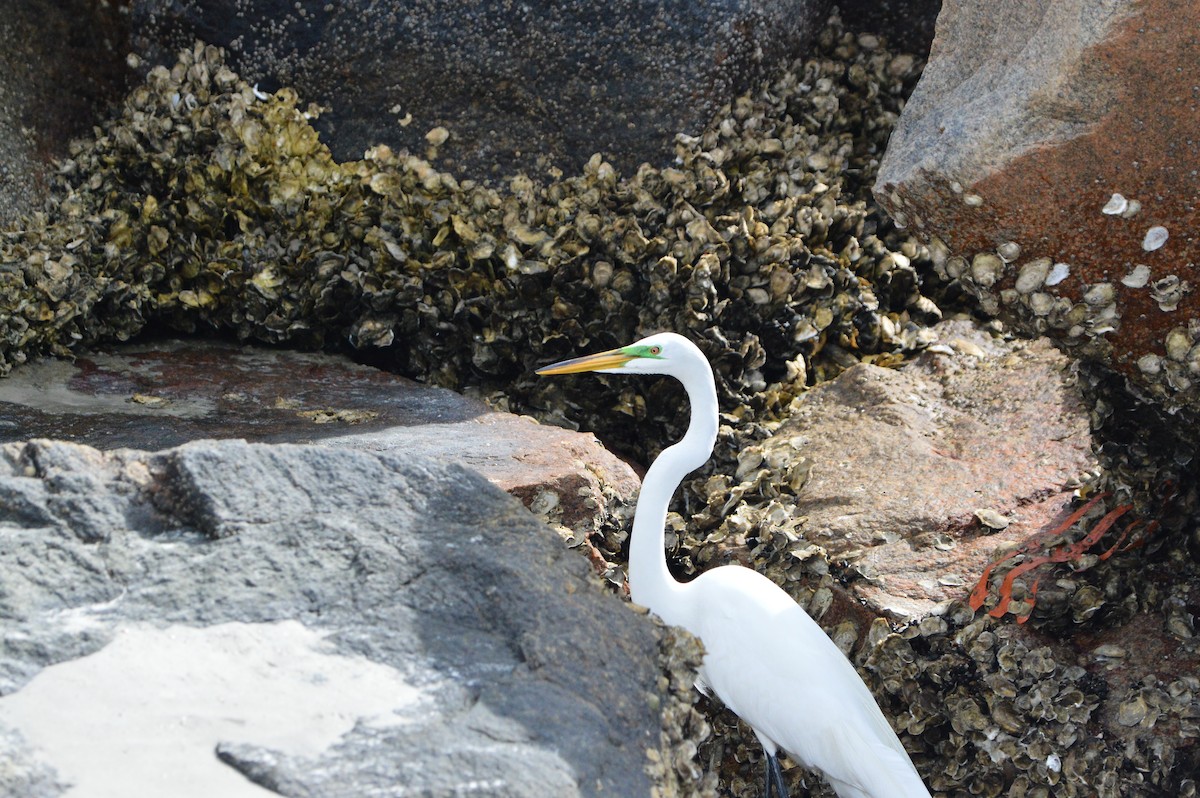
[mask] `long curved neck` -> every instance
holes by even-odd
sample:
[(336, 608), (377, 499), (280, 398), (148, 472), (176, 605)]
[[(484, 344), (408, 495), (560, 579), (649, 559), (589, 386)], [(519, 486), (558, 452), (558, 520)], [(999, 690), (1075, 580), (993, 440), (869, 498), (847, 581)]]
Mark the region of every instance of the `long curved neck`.
[(668, 572), (664, 547), (664, 532), (669, 503), (676, 489), (687, 474), (703, 465), (711, 456), (718, 429), (718, 403), (711, 369), (705, 363), (695, 376), (684, 382), (690, 405), (690, 424), (684, 437), (661, 453), (649, 469), (643, 482), (636, 508), (630, 545), (629, 576), (630, 594), (634, 602), (647, 607), (667, 623), (686, 626), (681, 599), (682, 586)]

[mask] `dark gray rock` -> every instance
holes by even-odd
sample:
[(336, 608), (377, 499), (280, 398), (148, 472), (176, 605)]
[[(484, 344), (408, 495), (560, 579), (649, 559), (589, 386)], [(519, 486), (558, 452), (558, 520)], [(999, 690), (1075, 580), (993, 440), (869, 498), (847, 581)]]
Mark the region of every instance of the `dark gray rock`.
[(890, 45), (898, 51), (923, 56), (928, 53), (934, 36), (936, 20), (942, 5), (941, 0), (839, 0), (838, 6), (842, 18), (848, 29), (858, 33), (879, 34), (885, 35)]
[(66, 0), (50, 3), (34, 0), (6, 0), (0, 18), (0, 225), (38, 207), (45, 196), (53, 158), (66, 156), (69, 139), (89, 131), (106, 105), (123, 89), (126, 77), (127, 28), (116, 5), (88, 0)]
[(19, 733), (0, 725), (0, 756), (4, 756), (3, 769), (0, 773), (0, 788), (4, 789), (6, 795), (19, 796), (23, 798), (56, 798), (64, 793), (67, 786), (58, 779), (52, 767), (39, 760), (34, 752)]
[(427, 149), (426, 133), (439, 125), (450, 131), (438, 165), (466, 177), (503, 177), (520, 168), (540, 175), (551, 165), (576, 172), (597, 151), (626, 172), (645, 160), (661, 166), (672, 158), (675, 134), (698, 132), (716, 110), (773, 65), (798, 54), (827, 14), (829, 0), (674, 0), (664, 3), (618, 2), (480, 1), (449, 4), (415, 0), (298, 5), (288, 0), (170, 0), (140, 0), (132, 4), (136, 41), (152, 62), (173, 63), (176, 51), (196, 38), (228, 48), (236, 71), (265, 88), (293, 86), (304, 98), (330, 108), (318, 123), (338, 159), (359, 159), (366, 148), (381, 143), (423, 155)]
[(44, 437), (86, 444), (100, 449), (129, 448), (156, 450), (203, 438), (243, 438), (251, 441), (305, 443), (354, 431), (362, 433), (429, 425), (462, 423), (488, 413), (488, 406), (447, 390), (427, 387), (381, 370), (356, 364), (344, 357), (204, 340), (164, 340), (100, 347), (71, 361), (48, 358), (25, 364), (0, 381), (0, 443)]
[[(220, 703), (222, 691), (252, 677), (265, 680), (254, 711), (231, 699), (215, 714), (244, 720), (250, 740), (232, 732), (191, 755), (220, 777), (229, 775), (216, 758), (258, 785), (291, 796), (451, 794), (468, 783), (481, 795), (649, 795), (646, 749), (658, 746), (656, 634), (649, 621), (630, 612), (588, 577), (586, 562), (510, 498), (472, 471), (400, 453), (378, 454), (323, 447), (203, 441), (153, 454), (129, 450), (107, 453), (63, 442), (35, 441), (0, 448), (0, 566), (0, 745), (13, 765), (0, 771), (0, 794), (55, 795), (54, 779), (35, 768), (14, 730), (45, 751), (37, 726), (53, 705), (71, 704), (51, 737), (82, 733), (106, 756), (119, 721), (147, 702), (168, 716), (181, 697)], [(319, 700), (307, 694), (351, 684), (339, 705), (352, 715), (362, 693), (387, 716), (382, 723), (353, 717), (321, 743), (297, 749), (270, 729), (272, 718), (306, 732), (313, 719), (295, 720), (288, 714)], [(157, 751), (153, 740), (104, 765), (105, 778), (117, 778)], [(206, 723), (205, 712), (181, 709), (162, 737)], [(92, 778), (85, 764), (55, 759), (60, 782)], [(78, 693), (71, 693), (76, 669), (91, 668)], [(106, 689), (114, 672), (121, 688)]]

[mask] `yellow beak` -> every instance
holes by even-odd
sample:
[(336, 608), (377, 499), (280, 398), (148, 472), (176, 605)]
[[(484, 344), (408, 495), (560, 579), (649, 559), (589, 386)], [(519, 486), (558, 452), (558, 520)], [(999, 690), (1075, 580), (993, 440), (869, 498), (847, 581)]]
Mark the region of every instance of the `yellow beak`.
[(619, 349), (607, 351), (567, 360), (552, 364), (537, 370), (536, 373), (540, 375), (554, 375), (593, 371), (620, 367), (635, 358)]

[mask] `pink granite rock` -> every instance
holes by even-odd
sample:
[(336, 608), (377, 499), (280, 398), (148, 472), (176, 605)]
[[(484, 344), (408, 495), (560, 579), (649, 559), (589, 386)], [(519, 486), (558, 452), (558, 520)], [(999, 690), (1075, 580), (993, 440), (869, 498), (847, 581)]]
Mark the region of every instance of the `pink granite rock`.
[[(965, 597), (998, 548), (1050, 526), (1071, 500), (1070, 481), (1095, 465), (1086, 414), (1066, 373), (1067, 359), (1047, 341), (995, 341), (966, 322), (940, 324), (940, 342), (913, 364), (898, 371), (860, 364), (806, 394), (795, 415), (781, 426), (768, 445), (796, 448), (814, 462), (808, 480), (800, 492), (794, 514), (807, 517), (802, 529), (806, 539), (825, 548), (832, 559), (847, 560), (867, 578), (852, 585), (855, 592), (877, 610), (899, 618), (920, 618), (945, 600)], [(981, 522), (980, 517), (1004, 517), (1008, 525), (1000, 531)]]
[(984, 4), (945, 0), (927, 69), (900, 119), (879, 172), (874, 194), (897, 221), (941, 242), (939, 269), (979, 296), (983, 307), (1033, 334), (1046, 333), (1077, 348), (1080, 355), (1106, 363), (1169, 408), (1183, 406), (1200, 413), (1200, 295), (1200, 174), (1200, 4), (1186, 0), (1005, 0)]

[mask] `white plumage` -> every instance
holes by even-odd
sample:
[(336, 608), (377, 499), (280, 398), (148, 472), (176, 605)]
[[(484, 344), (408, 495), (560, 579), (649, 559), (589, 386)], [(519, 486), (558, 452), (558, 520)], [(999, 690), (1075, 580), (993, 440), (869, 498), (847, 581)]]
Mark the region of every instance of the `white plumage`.
[(700, 350), (683, 336), (664, 332), (620, 349), (565, 361), (539, 370), (539, 375), (594, 371), (623, 374), (666, 374), (682, 382), (691, 404), (691, 420), (684, 438), (660, 454), (647, 472), (638, 502), (630, 546), (629, 580), (631, 597), (670, 624), (685, 628), (701, 640), (706, 651), (699, 680), (755, 731), (767, 754), (766, 791), (787, 798), (776, 755), (781, 748), (798, 763), (822, 774), (841, 798), (929, 798), (929, 794), (907, 754), (857, 672), (818, 625), (777, 585), (753, 570), (734, 565), (718, 567), (687, 583), (676, 582), (667, 569), (664, 547), (664, 526), (671, 497), (685, 475), (709, 460), (718, 430), (718, 406), (711, 368)]

